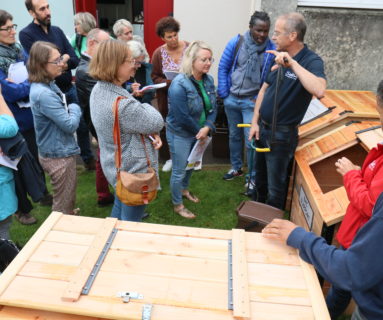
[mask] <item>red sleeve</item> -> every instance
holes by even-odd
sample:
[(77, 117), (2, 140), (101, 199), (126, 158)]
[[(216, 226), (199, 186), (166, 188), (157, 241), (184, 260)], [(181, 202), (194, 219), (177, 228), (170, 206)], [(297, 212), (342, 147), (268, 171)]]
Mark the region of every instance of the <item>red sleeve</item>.
[(373, 177), (369, 186), (362, 175), (362, 170), (352, 170), (344, 175), (344, 184), (349, 199), (352, 205), (357, 208), (361, 215), (365, 217), (370, 218), (372, 213), (372, 210), (378, 197), (383, 190), (383, 168), (380, 164), (375, 170)]

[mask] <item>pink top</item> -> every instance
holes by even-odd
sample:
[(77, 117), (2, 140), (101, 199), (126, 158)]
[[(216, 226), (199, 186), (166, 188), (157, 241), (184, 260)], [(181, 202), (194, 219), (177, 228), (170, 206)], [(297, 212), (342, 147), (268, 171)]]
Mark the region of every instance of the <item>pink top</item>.
[(180, 58), (180, 63), (178, 64), (174, 61), (168, 53), (165, 47), (161, 47), (162, 68), (163, 71), (179, 71), (181, 64), (183, 55), (187, 46), (185, 46), (183, 50), (181, 60)]

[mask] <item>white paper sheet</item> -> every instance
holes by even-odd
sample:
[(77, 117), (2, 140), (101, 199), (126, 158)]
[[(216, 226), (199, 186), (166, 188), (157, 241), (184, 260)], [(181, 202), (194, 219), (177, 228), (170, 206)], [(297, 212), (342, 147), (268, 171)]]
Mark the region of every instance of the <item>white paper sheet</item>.
[(21, 83), (28, 79), (28, 74), (25, 64), (24, 66), (24, 62), (19, 62), (11, 64), (8, 70), (8, 78), (13, 82), (17, 84)]
[(191, 170), (198, 166), (202, 161), (203, 155), (207, 147), (212, 139), (211, 137), (207, 137), (206, 139), (202, 140), (197, 140), (197, 141), (192, 150), (188, 158), (188, 163), (186, 167), (186, 170)]

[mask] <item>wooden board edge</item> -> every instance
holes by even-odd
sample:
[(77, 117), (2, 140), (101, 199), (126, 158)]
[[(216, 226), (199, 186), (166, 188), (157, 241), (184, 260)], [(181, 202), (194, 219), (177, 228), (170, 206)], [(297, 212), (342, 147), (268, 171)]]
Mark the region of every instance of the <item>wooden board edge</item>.
[(248, 268), (246, 256), (246, 237), (244, 229), (232, 229), (232, 267), (233, 275), (232, 273), (233, 283), (233, 315), (235, 319), (245, 319), (251, 317), (250, 302), (249, 286), (248, 273)]
[(1, 296), (6, 289), (14, 278), (19, 272), (23, 266), (28, 260), (41, 242), (47, 235), (63, 214), (59, 212), (52, 212), (46, 219), (40, 227), (34, 234), (23, 248), (11, 263), (2, 274), (0, 278), (0, 302), (1, 300)]
[(313, 312), (314, 316), (314, 319), (319, 320), (330, 320), (330, 316), (325, 301), (322, 290), (319, 283), (314, 267), (310, 264), (309, 264), (299, 257), (303, 273), (309, 294), (312, 305)]
[(117, 218), (106, 218), (102, 226), (99, 231), (96, 235), (85, 256), (71, 279), (68, 284), (61, 297), (63, 301), (68, 301), (73, 302), (78, 300), (81, 294), (83, 288), (85, 284), (105, 245), (105, 244), (109, 237), (117, 222)]

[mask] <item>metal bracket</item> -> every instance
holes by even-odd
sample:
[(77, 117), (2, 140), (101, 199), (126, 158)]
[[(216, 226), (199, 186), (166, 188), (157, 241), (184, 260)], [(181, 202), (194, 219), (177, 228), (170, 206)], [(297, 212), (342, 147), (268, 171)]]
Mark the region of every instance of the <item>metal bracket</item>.
[(144, 298), (145, 297), (141, 294), (137, 292), (118, 292), (116, 296), (122, 298), (124, 303), (128, 303), (130, 300), (131, 299), (140, 299), (140, 300)]
[(355, 132), (355, 134), (358, 134), (370, 131), (381, 128), (383, 126), (379, 125), (378, 126), (374, 126), (369, 128), (363, 129)]
[(228, 240), (228, 308), (229, 310), (233, 310), (234, 309), (233, 302), (233, 284), (232, 257), (232, 240)]
[(83, 296), (88, 294), (93, 283), (97, 275), (106, 256), (118, 231), (118, 229), (114, 228), (110, 234), (108, 239), (103, 249), (100, 254), (98, 259), (91, 272), (86, 282), (82, 291)]
[(349, 113), (354, 113), (354, 111), (350, 110), (345, 110), (341, 112), (340, 111), (339, 115), (343, 115)]
[(345, 122), (345, 126), (347, 126), (351, 125), (355, 123), (361, 123), (361, 121), (357, 120), (352, 120), (350, 121), (346, 123)]
[(151, 319), (151, 315), (153, 306), (152, 304), (145, 304), (142, 309), (142, 320), (149, 320)]

